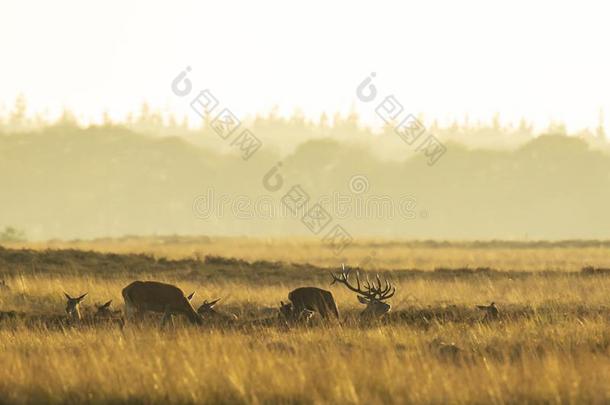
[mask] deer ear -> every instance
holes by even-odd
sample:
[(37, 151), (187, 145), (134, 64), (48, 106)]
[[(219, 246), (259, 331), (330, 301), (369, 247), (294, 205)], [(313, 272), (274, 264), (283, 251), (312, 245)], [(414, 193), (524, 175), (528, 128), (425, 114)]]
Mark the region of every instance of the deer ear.
[(102, 305), (101, 307), (103, 308), (107, 308), (111, 305), (112, 301), (113, 300), (109, 300), (109, 301)]
[(89, 293), (84, 293), (84, 294), (77, 298), (77, 299), (79, 302), (83, 300), (87, 295)]
[(73, 298), (69, 296), (65, 291), (64, 293), (65, 297), (69, 300), (72, 300)]
[(209, 304), (208, 302), (208, 306), (211, 308), (215, 305), (216, 305), (217, 302), (220, 301), (221, 298), (219, 298), (215, 300), (210, 302)]
[(359, 295), (357, 297), (359, 302), (363, 304), (368, 304), (369, 302), (370, 301), (366, 299), (366, 298)]
[(195, 291), (194, 291), (189, 295), (188, 294), (187, 298), (190, 302), (191, 301), (195, 294)]

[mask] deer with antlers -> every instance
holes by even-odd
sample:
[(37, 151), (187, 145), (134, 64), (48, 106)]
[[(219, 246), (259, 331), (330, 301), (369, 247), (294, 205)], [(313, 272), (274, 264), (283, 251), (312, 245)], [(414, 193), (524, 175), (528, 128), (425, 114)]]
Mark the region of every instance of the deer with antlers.
[(386, 279), (384, 284), (377, 274), (375, 281), (371, 282), (367, 276), (367, 280), (361, 283), (358, 272), (356, 272), (356, 285), (354, 286), (350, 281), (351, 272), (342, 265), (342, 271), (338, 273), (330, 273), (333, 279), (331, 285), (337, 282), (343, 284), (350, 290), (358, 294), (357, 297), (360, 303), (365, 304), (366, 308), (361, 312), (361, 317), (370, 318), (378, 318), (384, 315), (390, 311), (391, 307), (386, 301), (394, 295), (396, 290), (394, 286)]

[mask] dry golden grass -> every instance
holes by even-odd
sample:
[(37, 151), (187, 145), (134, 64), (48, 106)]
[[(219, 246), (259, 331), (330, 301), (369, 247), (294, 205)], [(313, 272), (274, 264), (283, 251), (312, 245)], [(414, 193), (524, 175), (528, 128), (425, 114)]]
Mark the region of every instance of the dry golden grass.
[(326, 267), (337, 266), (344, 262), (366, 268), (396, 269), (401, 268), (431, 270), (441, 267), (455, 268), (470, 267), (490, 267), (500, 270), (534, 271), (549, 270), (577, 271), (587, 265), (599, 267), (610, 267), (610, 243), (593, 241), (572, 243), (500, 242), (479, 243), (473, 242), (438, 243), (422, 241), (375, 239), (359, 239), (347, 247), (340, 255), (336, 255), (328, 245), (315, 238), (186, 237), (172, 236), (168, 237), (129, 237), (118, 239), (105, 239), (90, 241), (59, 241), (13, 244), (12, 247), (26, 247), (36, 249), (61, 249), (70, 248), (119, 253), (142, 253), (175, 259), (211, 256), (236, 257), (249, 261), (261, 260), (306, 263)]
[[(144, 403), (348, 403), (512, 403), (535, 402), (562, 403), (607, 402), (610, 396), (608, 381), (610, 370), (607, 350), (600, 347), (601, 342), (608, 342), (608, 328), (602, 320), (589, 320), (577, 326), (573, 323), (539, 324), (534, 320), (504, 325), (481, 325), (466, 328), (460, 325), (438, 326), (425, 331), (408, 327), (342, 328), (281, 331), (265, 330), (250, 334), (233, 331), (207, 331), (190, 328), (162, 332), (153, 328), (126, 331), (97, 329), (60, 332), (0, 331), (0, 391), (6, 401), (74, 402), (133, 401)], [(444, 357), (428, 345), (432, 336), (439, 336), (458, 343), (466, 354), (456, 359)]]
[[(608, 403), (610, 399), (610, 276), (567, 273), (588, 264), (605, 265), (604, 255), (588, 256), (594, 248), (568, 248), (518, 249), (450, 247), (436, 250), (442, 259), (435, 265), (432, 249), (422, 247), (417, 257), (427, 257), (425, 264), (413, 267), (431, 269), (456, 263), (523, 270), (506, 263), (526, 263), (524, 270), (561, 270), (551, 274), (464, 274), (435, 277), (395, 272), (398, 293), (392, 300), (393, 311), (384, 322), (369, 324), (359, 322), (356, 315), (361, 308), (354, 295), (337, 286), (332, 287), (312, 269), (303, 268), (304, 280), (296, 281), (290, 273), (266, 275), (261, 267), (234, 268), (235, 273), (220, 273), (221, 265), (202, 265), (201, 274), (164, 272), (144, 275), (129, 267), (118, 273), (52, 274), (37, 268), (35, 272), (12, 273), (1, 267), (10, 290), (0, 290), (0, 310), (44, 314), (62, 314), (64, 304), (62, 290), (75, 294), (88, 291), (85, 307), (111, 299), (121, 308), (121, 289), (135, 278), (152, 278), (173, 282), (188, 292), (196, 290), (195, 303), (222, 296), (219, 309), (238, 313), (243, 320), (266, 316), (265, 308), (275, 307), (294, 286), (309, 284), (332, 289), (342, 314), (343, 324), (286, 328), (275, 326), (240, 328), (221, 326), (192, 327), (181, 322), (163, 331), (156, 322), (140, 326), (129, 324), (123, 329), (113, 325), (54, 328), (27, 325), (19, 320), (0, 321), (0, 403), (333, 403), (337, 404), (402, 403)], [(227, 253), (252, 260), (289, 258), (293, 261), (324, 263), (328, 259), (298, 253), (297, 245), (291, 250), (249, 240), (250, 251), (217, 243), (216, 250), (198, 247), (205, 254)], [(473, 306), (494, 300), (503, 315), (495, 322), (481, 322), (482, 316)], [(395, 262), (409, 268), (400, 249), (384, 251), (384, 265)], [(141, 245), (116, 248), (119, 252), (148, 251), (159, 257), (169, 252)], [(117, 246), (111, 243), (83, 245), (77, 247), (107, 251)], [(176, 248), (171, 257), (190, 257), (194, 252)], [(455, 354), (437, 340), (460, 348)], [(483, 250), (487, 253), (479, 264), (477, 255)]]

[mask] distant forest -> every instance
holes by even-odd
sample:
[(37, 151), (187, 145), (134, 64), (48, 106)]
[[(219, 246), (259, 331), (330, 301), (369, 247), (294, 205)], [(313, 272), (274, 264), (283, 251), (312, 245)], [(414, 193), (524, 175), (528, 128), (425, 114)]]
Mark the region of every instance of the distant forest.
[[(299, 115), (287, 119), (271, 115), (243, 122), (264, 144), (247, 162), (204, 122), (199, 130), (146, 110), (130, 121), (82, 128), (68, 112), (54, 124), (30, 118), (16, 107), (0, 120), (0, 229), (12, 227), (29, 239), (65, 239), (157, 234), (256, 235), (323, 235), (336, 223), (355, 236), (375, 236), (448, 239), (547, 239), (610, 238), (610, 157), (603, 127), (577, 134), (567, 134), (559, 123), (546, 134), (534, 134), (526, 121), (515, 127), (502, 127), (497, 123), (457, 125), (442, 129), (431, 125), (426, 130), (443, 142), (448, 150), (434, 166), (427, 165), (426, 158), (401, 141), (391, 128), (375, 134), (360, 125), (357, 116), (335, 117), (330, 121), (309, 122)], [(299, 185), (310, 197), (309, 207), (319, 201), (332, 221), (324, 230), (311, 229), (280, 203), (294, 185)], [(272, 191), (263, 180), (276, 165), (283, 182), (281, 189)]]

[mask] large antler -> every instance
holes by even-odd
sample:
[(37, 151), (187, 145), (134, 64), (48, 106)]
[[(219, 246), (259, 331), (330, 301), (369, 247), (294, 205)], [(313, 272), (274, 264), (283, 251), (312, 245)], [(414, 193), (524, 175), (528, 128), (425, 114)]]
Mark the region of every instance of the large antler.
[(346, 270), (344, 264), (342, 264), (342, 271), (336, 274), (332, 272), (329, 273), (333, 279), (331, 285), (337, 282), (344, 284), (350, 290), (367, 297), (368, 293), (362, 290), (360, 286), (359, 274), (356, 272), (356, 280), (357, 286), (355, 287), (350, 284), (349, 280), (350, 274), (350, 270)]
[(363, 285), (366, 290), (362, 290), (358, 272), (356, 272), (356, 286), (354, 287), (349, 280), (351, 274), (350, 270), (346, 270), (344, 264), (342, 264), (342, 271), (337, 274), (330, 272), (333, 279), (331, 285), (337, 282), (344, 284), (349, 289), (357, 293), (370, 300), (383, 301), (392, 297), (395, 292), (395, 287), (390, 284), (386, 279), (385, 284), (383, 287), (379, 275), (376, 276), (376, 282), (371, 283), (368, 278)]
[(375, 281), (371, 284), (367, 277), (365, 284), (365, 288), (372, 293), (373, 293), (377, 300), (382, 301), (386, 300), (392, 297), (395, 293), (395, 287), (391, 285), (387, 279), (385, 280), (385, 284), (382, 288), (382, 282), (380, 279), (379, 275), (376, 275), (376, 283)]

